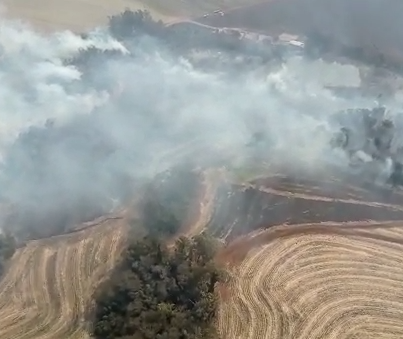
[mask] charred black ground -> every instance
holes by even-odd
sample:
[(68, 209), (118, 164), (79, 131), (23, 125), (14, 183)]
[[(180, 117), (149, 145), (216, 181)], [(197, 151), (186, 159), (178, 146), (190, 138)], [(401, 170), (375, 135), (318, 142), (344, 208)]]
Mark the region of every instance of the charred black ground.
[(239, 236), (261, 228), (265, 228), (277, 225), (328, 222), (339, 222), (372, 220), (376, 221), (393, 220), (402, 220), (403, 216), (403, 196), (402, 192), (363, 184), (341, 182), (302, 178), (294, 178), (280, 175), (253, 180), (249, 185), (229, 184), (221, 185), (214, 199), (214, 208), (209, 227), (216, 236), (222, 237), (229, 241)]

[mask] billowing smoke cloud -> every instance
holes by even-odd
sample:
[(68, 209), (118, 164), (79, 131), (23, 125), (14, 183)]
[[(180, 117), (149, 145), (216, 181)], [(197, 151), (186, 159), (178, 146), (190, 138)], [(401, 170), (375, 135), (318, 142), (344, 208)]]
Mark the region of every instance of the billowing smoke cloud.
[(93, 32), (88, 40), (84, 40), (78, 36), (68, 31), (55, 34), (49, 37), (41, 36), (20, 23), (2, 20), (0, 26), (0, 77), (2, 85), (0, 91), (1, 123), (0, 127), (1, 134), (0, 141), (2, 145), (13, 140), (22, 129), (35, 125), (43, 125), (46, 120), (55, 118), (59, 119), (70, 118), (73, 113), (88, 113), (105, 101), (105, 93), (97, 93), (90, 89), (81, 88), (80, 92), (75, 91), (75, 83), (80, 81), (80, 72), (73, 67), (64, 65), (63, 60), (73, 56), (83, 49), (92, 46), (103, 49), (117, 49), (124, 50), (123, 46), (118, 43), (105, 34), (99, 31)]
[[(63, 214), (61, 224), (70, 225), (111, 208), (115, 200), (123, 199), (133, 193), (135, 179), (150, 179), (157, 173), (185, 159), (201, 165), (214, 164), (231, 157), (248, 159), (249, 151), (246, 146), (255, 130), (264, 131), (269, 137), (271, 145), (258, 151), (270, 161), (287, 163), (299, 168), (319, 171), (330, 163), (343, 163), (329, 147), (329, 140), (339, 127), (330, 124), (330, 114), (342, 109), (375, 105), (372, 101), (363, 98), (345, 99), (335, 97), (319, 80), (326, 73), (348, 82), (357, 81), (357, 70), (353, 67), (306, 60), (299, 56), (288, 57), (280, 67), (253, 69), (226, 68), (224, 72), (210, 72), (194, 66), (190, 58), (175, 56), (155, 39), (148, 36), (138, 37), (125, 46), (115, 40), (103, 28), (90, 33), (84, 38), (67, 31), (43, 36), (20, 23), (2, 20), (0, 27), (0, 154), (2, 158), (0, 192), (3, 202), (27, 212), (10, 223), (28, 224), (34, 220), (42, 228), (55, 220), (52, 216)], [(93, 47), (103, 51), (118, 51), (118, 57), (95, 58), (89, 66), (90, 76), (70, 62), (84, 50)], [(212, 63), (218, 54), (211, 52)]]

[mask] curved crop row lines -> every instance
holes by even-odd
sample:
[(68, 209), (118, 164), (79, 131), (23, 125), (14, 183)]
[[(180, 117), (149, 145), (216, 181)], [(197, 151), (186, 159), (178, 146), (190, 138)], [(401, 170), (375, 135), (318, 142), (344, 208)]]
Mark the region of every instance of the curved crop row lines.
[[(354, 228), (330, 226), (314, 226), (288, 227), (288, 232), (273, 229), (256, 236), (266, 237), (266, 243), (255, 243), (259, 246), (248, 253), (240, 265), (236, 267), (231, 284), (231, 300), (225, 302), (220, 309), (218, 323), (219, 332), (224, 339), (242, 338), (249, 339), (296, 339), (391, 338), (403, 338), (403, 332), (403, 233), (401, 228), (376, 229)], [(239, 310), (246, 307), (242, 322), (238, 316)]]
[(89, 337), (85, 320), (86, 307), (90, 303), (92, 294), (98, 282), (94, 277), (102, 275), (113, 266), (113, 262), (118, 258), (125, 230), (122, 223), (113, 222), (104, 224), (93, 228), (53, 239), (45, 239), (28, 243), (26, 247), (19, 249), (11, 261), (10, 267), (0, 284), (0, 337), (11, 339), (65, 339), (70, 338), (81, 339)]

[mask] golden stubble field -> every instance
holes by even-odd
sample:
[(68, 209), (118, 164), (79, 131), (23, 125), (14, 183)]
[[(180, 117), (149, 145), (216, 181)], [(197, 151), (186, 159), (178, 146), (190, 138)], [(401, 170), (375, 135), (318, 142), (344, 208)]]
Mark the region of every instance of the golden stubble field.
[[(403, 221), (367, 221), (327, 222), (313, 224), (281, 225), (263, 229), (252, 230), (226, 244), (217, 256), (217, 262), (227, 266), (230, 280), (217, 288), (220, 298), (217, 327), (222, 339), (356, 339), (403, 338)], [(121, 217), (87, 224), (87, 228), (78, 232), (30, 242), (16, 252), (0, 285), (0, 338), (21, 339), (67, 339), (90, 338), (90, 329), (85, 317), (91, 310), (91, 297), (102, 278), (106, 276), (122, 252), (127, 234), (127, 218)], [(189, 219), (188, 228), (183, 230), (184, 235), (193, 235), (202, 231), (210, 219), (219, 180), (217, 173), (206, 171), (199, 199), (195, 202), (194, 217)]]
[(403, 223), (367, 223), (299, 225), (276, 227), (235, 242), (224, 251), (220, 260), (230, 264), (230, 282), (221, 295), (222, 302), (220, 308), (217, 326), (223, 339), (341, 339), (364, 338), (368, 339), (391, 338), (403, 338)]
[(107, 220), (98, 225), (79, 232), (31, 242), (17, 251), (13, 257), (8, 271), (0, 283), (0, 338), (14, 339), (44, 339), (89, 338), (89, 332), (85, 320), (86, 314), (91, 308), (91, 296), (101, 280), (112, 267), (120, 254), (126, 228), (123, 220)]
[[(371, 224), (367, 222), (355, 224), (299, 225), (274, 228), (249, 235), (228, 245), (218, 259), (228, 264), (231, 278), (227, 286), (223, 286), (217, 326), (223, 339), (403, 339), (403, 223), (383, 223)], [(113, 220), (76, 233), (31, 242), (16, 252), (0, 285), (0, 338), (13, 339), (46, 339), (89, 338), (89, 330), (85, 318), (91, 306), (91, 297), (100, 281), (113, 266), (122, 251), (127, 225), (122, 221)], [(199, 15), (217, 8), (228, 8), (242, 5), (244, 1), (206, 1), (175, 0), (168, 3), (161, 0), (117, 0), (113, 1), (72, 0), (68, 2), (57, 0), (3, 0), (1, 17), (26, 21), (44, 32), (67, 29), (79, 32), (105, 23), (108, 16), (121, 12), (126, 8), (149, 10), (153, 16), (167, 22), (180, 20), (186, 16)], [(203, 230), (210, 216), (214, 186), (208, 184), (200, 204), (200, 216), (187, 233), (192, 235)]]
[[(217, 326), (221, 339), (363, 339), (397, 339), (403, 338), (403, 221), (371, 220), (363, 212), (362, 221), (335, 222), (324, 220), (320, 223), (281, 225), (252, 231), (228, 243), (217, 256), (217, 261), (226, 266), (229, 272), (229, 282), (219, 286), (220, 304), (217, 320)], [(277, 184), (273, 182), (266, 188), (271, 194), (286, 195), (291, 201), (297, 196), (311, 201), (311, 210), (316, 211), (319, 198), (321, 185)], [(358, 200), (348, 199), (349, 204), (373, 206), (373, 210), (379, 209), (379, 215), (384, 216), (383, 208), (401, 211), (401, 192), (396, 190), (386, 203), (364, 199), (366, 195), (374, 197), (376, 193), (354, 186), (346, 186), (340, 190), (339, 195), (352, 196), (353, 190), (361, 193)], [(205, 189), (201, 196), (199, 218), (194, 225), (206, 224), (211, 217), (212, 203), (216, 191), (217, 179), (214, 183), (214, 173), (210, 173), (210, 180), (206, 180)], [(328, 200), (336, 204), (341, 197), (328, 196)]]

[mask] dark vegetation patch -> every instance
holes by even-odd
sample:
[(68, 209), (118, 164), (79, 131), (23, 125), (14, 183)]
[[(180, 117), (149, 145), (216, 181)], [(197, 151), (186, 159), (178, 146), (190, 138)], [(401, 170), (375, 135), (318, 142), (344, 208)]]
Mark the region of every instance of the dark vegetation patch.
[[(93, 316), (93, 331), (96, 338), (177, 339), (215, 338), (213, 320), (218, 307), (214, 290), (216, 283), (222, 280), (222, 273), (213, 262), (216, 246), (215, 242), (205, 234), (189, 239), (180, 237), (171, 248), (167, 244), (187, 219), (190, 205), (198, 195), (198, 175), (192, 171), (194, 164), (176, 168), (158, 175), (149, 182), (142, 178), (120, 171), (127, 166), (145, 171), (152, 160), (153, 145), (149, 145), (155, 136), (159, 141), (165, 140), (175, 147), (189, 138), (189, 134), (175, 135), (167, 128), (173, 112), (156, 113), (148, 107), (135, 107), (130, 100), (130, 92), (119, 98), (128, 102), (115, 102), (114, 119), (104, 119), (112, 123), (116, 120), (126, 127), (127, 136), (134, 135), (140, 139), (129, 139), (129, 152), (121, 152), (118, 145), (109, 138), (98, 121), (111, 112), (101, 109), (60, 126), (51, 122), (42, 127), (32, 128), (21, 134), (5, 159), (4, 191), (16, 193), (9, 198), (14, 208), (5, 224), (15, 227), (17, 233), (26, 239), (39, 238), (64, 232), (75, 224), (95, 218), (110, 210), (111, 196), (123, 204), (139, 194), (144, 193), (140, 206), (140, 217), (133, 225), (133, 231), (121, 260), (112, 272), (108, 280), (100, 286), (96, 294), (96, 307)], [(402, 213), (385, 208), (285, 197), (235, 185), (222, 186), (217, 195), (211, 226), (219, 236), (232, 228), (229, 239), (254, 229), (284, 223), (318, 222), (327, 220), (342, 221), (369, 219), (402, 219)], [(179, 25), (168, 27), (152, 20), (148, 13), (127, 11), (110, 19), (109, 28), (113, 36), (123, 43), (131, 53), (127, 55), (100, 51), (94, 48), (84, 51), (77, 57), (65, 62), (76, 66), (84, 72), (83, 80), (91, 86), (96, 84), (97, 71), (103, 63), (113, 59), (137, 58), (143, 51), (136, 49), (138, 40), (147, 36), (169, 51), (172, 58), (200, 49), (224, 51), (228, 53), (259, 56), (263, 59), (268, 57), (267, 50), (256, 48), (251, 41), (241, 40), (239, 35), (215, 32), (192, 25)], [(75, 149), (74, 161), (81, 166), (65, 171), (58, 155), (70, 152)], [(9, 259), (13, 252), (13, 239), (6, 237), (0, 241), (0, 259)], [(119, 163), (128, 153), (136, 160)], [(155, 135), (142, 135), (141, 125), (146, 132), (152, 130)], [(7, 179), (7, 173), (15, 179), (11, 184)], [(120, 105), (129, 106), (130, 110), (120, 109)], [(115, 85), (107, 83), (108, 91)]]
[(215, 338), (216, 334), (213, 321), (216, 314), (218, 301), (215, 292), (215, 284), (222, 280), (223, 274), (217, 267), (213, 261), (217, 244), (206, 235), (200, 235), (190, 239), (183, 237), (177, 240), (173, 248), (168, 248), (164, 241), (148, 236), (131, 242), (120, 263), (111, 274), (110, 279), (100, 286), (96, 294), (96, 307), (93, 321), (95, 338), (106, 339), (119, 338), (160, 339)]
[(139, 205), (140, 218), (133, 222), (127, 248), (121, 259), (108, 278), (98, 289), (95, 295), (96, 306), (92, 319), (94, 337), (103, 339), (116, 338), (160, 339), (217, 338), (213, 321), (217, 311), (218, 300), (215, 291), (216, 283), (223, 280), (223, 271), (216, 266), (213, 260), (217, 247), (217, 242), (205, 233), (191, 238), (181, 237), (171, 246), (167, 245), (188, 218), (188, 214), (197, 195), (199, 187), (199, 174), (179, 165), (158, 175), (145, 186), (143, 198)]

